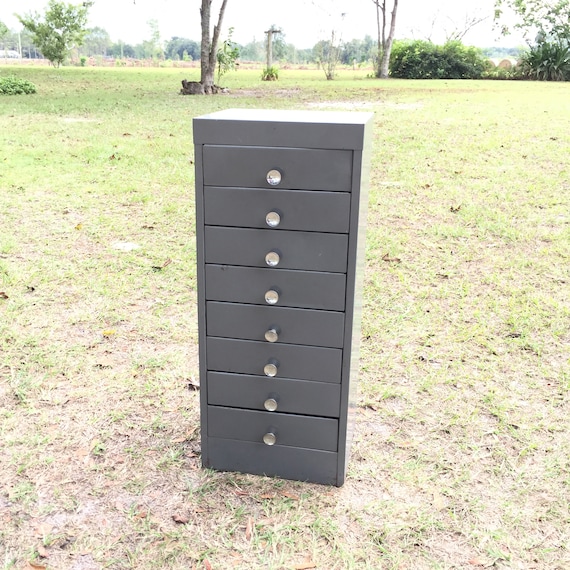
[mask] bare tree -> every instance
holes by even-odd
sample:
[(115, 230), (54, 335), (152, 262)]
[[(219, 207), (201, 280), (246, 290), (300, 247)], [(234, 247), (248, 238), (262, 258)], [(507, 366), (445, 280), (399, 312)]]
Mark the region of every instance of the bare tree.
[(464, 18), (464, 22), (462, 24), (458, 24), (449, 18), (454, 28), (454, 29), (448, 32), (446, 29), (446, 41), (462, 41), (466, 35), (472, 28), (489, 19), (489, 16), (481, 16), (477, 14), (471, 14), (467, 13)]
[(380, 78), (387, 78), (389, 75), (389, 66), (390, 56), (395, 34), (396, 24), (396, 18), (399, 0), (393, 0), (393, 4), (390, 19), (390, 25), (387, 34), (388, 16), (388, 6), (386, 0), (372, 0), (376, 7), (377, 17), (378, 43), (378, 54), (376, 76)]
[(228, 0), (222, 0), (217, 23), (213, 28), (213, 32), (211, 35), (210, 25), (212, 0), (202, 0), (200, 12), (201, 18), (201, 77), (200, 81), (205, 94), (210, 94), (216, 91), (214, 83), (214, 79), (217, 61), (218, 44), (224, 15)]

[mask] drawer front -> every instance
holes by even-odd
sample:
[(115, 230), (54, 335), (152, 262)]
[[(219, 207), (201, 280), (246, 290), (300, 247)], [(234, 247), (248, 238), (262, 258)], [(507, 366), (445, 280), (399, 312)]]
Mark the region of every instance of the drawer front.
[(348, 234), (338, 234), (292, 231), (275, 232), (271, 230), (235, 228), (228, 228), (208, 225), (205, 229), (205, 263), (251, 266), (256, 267), (274, 267), (282, 269), (294, 269), (345, 273), (347, 266), (348, 242)]
[(338, 192), (317, 192), (290, 190), (206, 187), (204, 193), (205, 224), (238, 227), (267, 228), (266, 217), (270, 212), (277, 212), (280, 217), (279, 224), (272, 230), (299, 230), (338, 233), (348, 233), (350, 213), (350, 194)]
[(337, 477), (338, 461), (338, 454), (334, 452), (291, 447), (285, 447), (280, 445), (268, 446), (262, 443), (239, 441), (232, 439), (208, 438), (208, 457), (204, 462), (204, 467), (227, 471), (239, 471), (247, 473), (270, 476), (277, 476), (282, 478), (331, 485), (336, 485), (340, 483)]
[(350, 192), (352, 179), (352, 151), (344, 150), (328, 150), (293, 148), (249, 147), (214, 145), (203, 145), (203, 162), (204, 184), (208, 186), (242, 186), (258, 188), (272, 188), (267, 179), (267, 173), (272, 170), (278, 170), (281, 175), (281, 181), (276, 187), (289, 189), (337, 191)]
[(207, 353), (207, 369), (213, 371), (259, 375), (265, 376), (264, 368), (269, 364), (274, 363), (277, 367), (275, 377), (282, 378), (299, 379), (333, 383), (340, 383), (341, 377), (342, 351), (338, 349), (292, 345), (208, 337), (206, 341)]
[(282, 446), (337, 451), (338, 443), (338, 423), (336, 419), (312, 417), (299, 415), (274, 413), (235, 409), (227, 407), (208, 406), (208, 436), (213, 437), (263, 443), (264, 434), (272, 433), (275, 437), (275, 444)]
[(205, 268), (205, 290), (206, 300), (266, 305), (266, 292), (270, 290), (278, 292), (278, 299), (274, 306), (294, 307), (335, 311), (345, 311), (345, 296), (346, 276), (341, 273), (330, 273), (244, 267), (208, 264)]
[(267, 342), (265, 334), (274, 331), (271, 342), (338, 348), (343, 348), (344, 330), (344, 313), (339, 312), (239, 304), (231, 303), (209, 302), (206, 305), (206, 327), (208, 336), (243, 339)]
[(207, 383), (208, 403), (212, 405), (265, 410), (269, 407), (274, 413), (279, 412), (329, 417), (339, 417), (340, 403), (340, 385), (321, 382), (271, 378), (256, 376), (209, 372), (207, 376)]

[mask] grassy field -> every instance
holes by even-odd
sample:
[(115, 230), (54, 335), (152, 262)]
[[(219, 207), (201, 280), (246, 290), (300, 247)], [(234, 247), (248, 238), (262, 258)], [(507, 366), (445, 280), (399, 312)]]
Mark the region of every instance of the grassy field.
[[(339, 79), (327, 83), (322, 72), (282, 70), (279, 82), (261, 83), (258, 71), (243, 70), (226, 78), (232, 93), (205, 98), (179, 96), (180, 79), (197, 79), (197, 70), (148, 69), (10, 68), (0, 72), (22, 75), (38, 84), (37, 95), (0, 97), (0, 561), (4, 569), (45, 568), (61, 570), (148, 569), (455, 569), (478, 568), (568, 570), (570, 561), (570, 85), (508, 82), (388, 81), (367, 80), (365, 71), (343, 71)], [(365, 306), (356, 438), (346, 484), (340, 489), (231, 473), (211, 472), (200, 468), (194, 230), (192, 116), (230, 107), (364, 110), (376, 113), (368, 231)]]

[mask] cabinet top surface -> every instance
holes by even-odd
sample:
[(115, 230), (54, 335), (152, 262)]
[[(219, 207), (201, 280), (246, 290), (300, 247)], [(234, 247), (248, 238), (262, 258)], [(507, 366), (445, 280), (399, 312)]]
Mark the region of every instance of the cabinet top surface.
[(231, 121), (264, 122), (293, 123), (344, 124), (349, 125), (363, 125), (367, 123), (373, 115), (373, 113), (365, 112), (331, 111), (284, 110), (254, 109), (228, 109), (196, 117), (200, 120)]
[(296, 147), (331, 149), (362, 149), (366, 132), (370, 132), (372, 125), (373, 113), (362, 112), (305, 111), (254, 109), (229, 109), (194, 118), (193, 127), (195, 144), (226, 144), (224, 145)]

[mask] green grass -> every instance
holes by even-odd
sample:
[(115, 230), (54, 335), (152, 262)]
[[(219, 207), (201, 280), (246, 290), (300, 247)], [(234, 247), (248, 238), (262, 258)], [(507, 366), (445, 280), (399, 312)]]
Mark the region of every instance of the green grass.
[[(328, 83), (320, 71), (283, 69), (277, 82), (261, 82), (259, 70), (241, 70), (224, 78), (232, 93), (210, 97), (178, 96), (181, 79), (197, 79), (198, 69), (122, 69), (9, 67), (0, 70), (34, 82), (37, 94), (0, 97), (0, 349), (0, 559), (6, 568), (22, 568), (30, 561), (52, 568), (204, 568), (433, 569), (478, 567), (556, 569), (570, 568), (570, 408), (570, 189), (568, 181), (568, 88), (566, 84), (460, 81), (379, 81), (365, 78), (367, 71), (342, 70), (339, 79)], [(347, 482), (341, 489), (200, 469), (198, 393), (187, 389), (197, 374), (192, 117), (228, 107), (365, 110), (375, 112), (359, 401), (355, 440)], [(125, 242), (139, 247), (124, 252)]]

